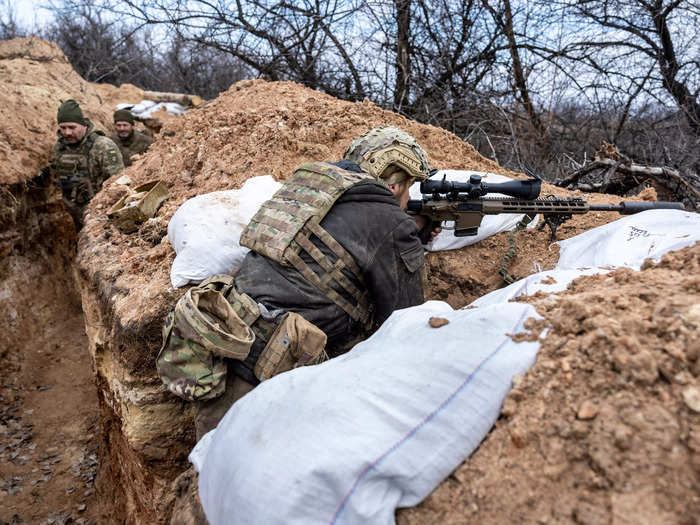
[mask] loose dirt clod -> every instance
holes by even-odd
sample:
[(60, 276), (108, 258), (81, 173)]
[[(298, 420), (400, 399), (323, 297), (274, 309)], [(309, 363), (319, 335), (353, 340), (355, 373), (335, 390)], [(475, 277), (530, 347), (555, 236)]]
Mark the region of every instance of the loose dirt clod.
[(446, 325), (449, 324), (449, 320), (445, 319), (446, 318), (435, 317), (431, 317), (429, 320), (429, 325), (434, 328), (438, 328)]

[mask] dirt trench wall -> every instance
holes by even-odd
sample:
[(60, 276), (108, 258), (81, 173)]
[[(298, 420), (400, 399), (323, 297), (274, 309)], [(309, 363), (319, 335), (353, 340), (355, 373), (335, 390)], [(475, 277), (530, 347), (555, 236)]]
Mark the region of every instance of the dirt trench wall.
[[(65, 210), (59, 196), (46, 177), (38, 176), (32, 179), (12, 184), (0, 184), (0, 290), (0, 316), (8, 321), (6, 328), (0, 332), (0, 345), (5, 348), (25, 335), (16, 331), (22, 317), (32, 313), (17, 310), (17, 306), (23, 302), (16, 296), (29, 292), (23, 286), (31, 286), (32, 278), (49, 281), (52, 289), (61, 291), (69, 297), (68, 302), (76, 303), (77, 298), (70, 276), (75, 238), (75, 232), (72, 220)], [(18, 290), (17, 282), (23, 283)]]
[(91, 351), (94, 358), (103, 436), (103, 448), (101, 470), (97, 482), (98, 489), (105, 500), (114, 502), (114, 516), (121, 523), (166, 523), (174, 495), (169, 484), (181, 470), (194, 441), (192, 426), (192, 406), (166, 393), (157, 377), (150, 370), (154, 363), (145, 363), (141, 357), (146, 349), (150, 355), (160, 344), (160, 319), (156, 319), (151, 325), (132, 330), (136, 326), (123, 326), (112, 313), (113, 303), (107, 298), (121, 295), (113, 287), (94, 286), (83, 272), (79, 272), (77, 278)]

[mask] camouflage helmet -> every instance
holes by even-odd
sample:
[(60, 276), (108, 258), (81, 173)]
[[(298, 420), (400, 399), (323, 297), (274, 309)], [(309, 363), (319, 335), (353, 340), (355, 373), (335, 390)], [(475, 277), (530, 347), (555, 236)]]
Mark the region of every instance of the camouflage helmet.
[(386, 175), (387, 168), (394, 166), (401, 168), (411, 177), (422, 181), (428, 177), (429, 168), (427, 156), (414, 137), (397, 128), (389, 126), (374, 128), (354, 139), (346, 150), (343, 158), (358, 164), (363, 171), (379, 179)]

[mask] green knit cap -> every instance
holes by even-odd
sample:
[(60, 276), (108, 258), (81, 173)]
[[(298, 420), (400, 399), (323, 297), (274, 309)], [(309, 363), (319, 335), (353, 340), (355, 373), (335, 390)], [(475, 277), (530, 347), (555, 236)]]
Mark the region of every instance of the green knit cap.
[(135, 121), (134, 117), (130, 111), (126, 109), (121, 109), (114, 112), (113, 118), (115, 123), (119, 121), (128, 122), (133, 125)]
[(86, 119), (84, 118), (83, 113), (78, 103), (73, 98), (65, 101), (59, 106), (57, 114), (57, 120), (59, 124), (67, 122), (80, 124), (81, 125), (87, 125)]

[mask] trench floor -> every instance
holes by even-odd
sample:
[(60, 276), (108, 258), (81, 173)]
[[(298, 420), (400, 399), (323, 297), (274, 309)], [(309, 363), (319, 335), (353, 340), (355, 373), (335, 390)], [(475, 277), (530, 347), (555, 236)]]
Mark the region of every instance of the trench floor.
[(68, 275), (51, 274), (51, 265), (22, 257), (15, 257), (0, 264), (4, 274), (0, 278), (0, 324), (4, 325), (0, 341), (0, 524), (93, 524), (110, 523), (109, 517), (101, 515), (93, 484), (97, 473), (99, 436), (98, 401), (83, 315)]

